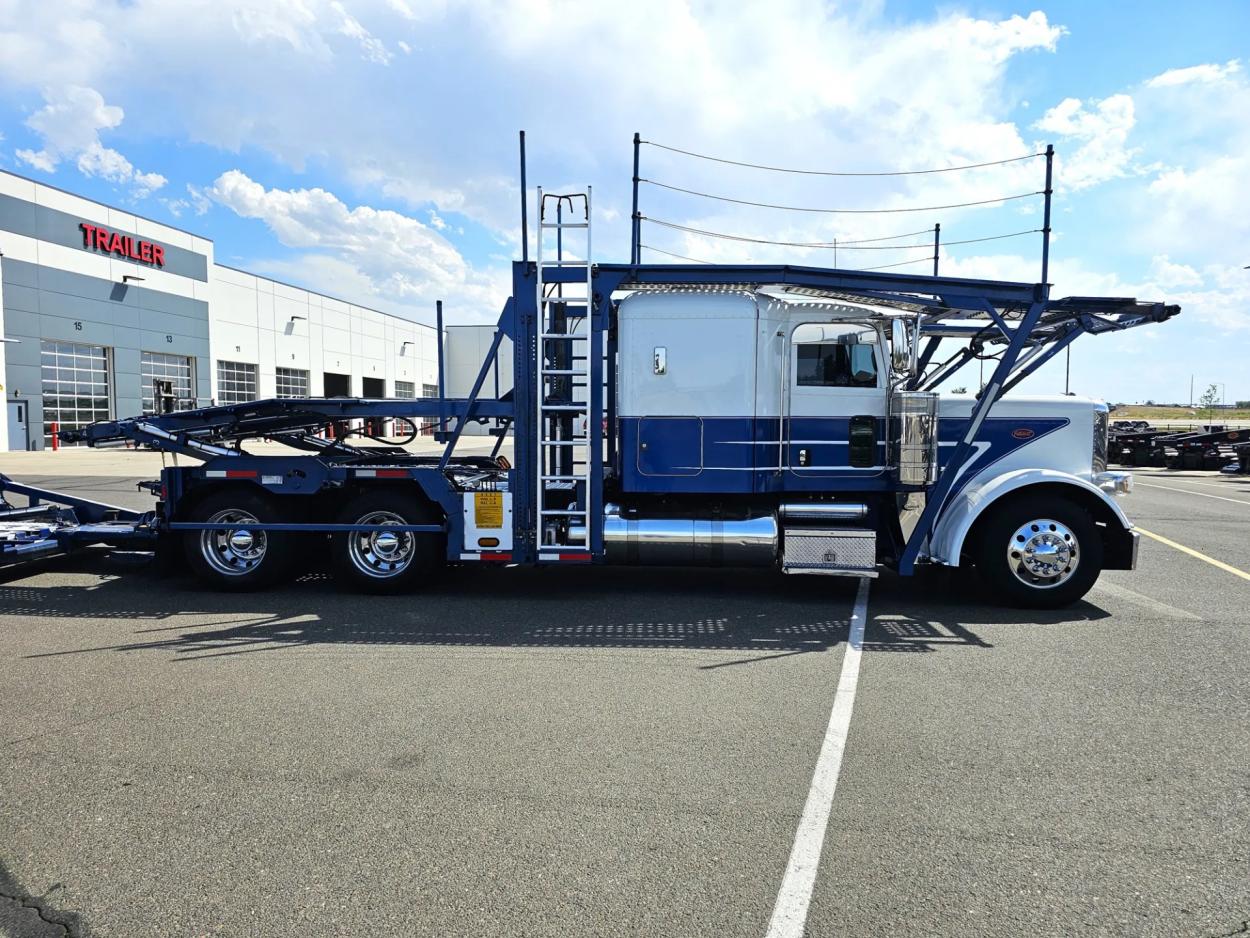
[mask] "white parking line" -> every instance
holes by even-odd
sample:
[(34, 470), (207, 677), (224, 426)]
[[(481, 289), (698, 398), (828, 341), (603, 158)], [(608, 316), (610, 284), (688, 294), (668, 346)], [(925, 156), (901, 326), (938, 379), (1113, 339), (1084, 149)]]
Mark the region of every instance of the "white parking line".
[(1201, 621), (1202, 617), (1190, 612), (1157, 600), (1120, 585), (1101, 579), (1094, 584), (1093, 590), (1103, 593), (1152, 610), (1166, 618)]
[(767, 932), (768, 938), (802, 938), (824, 840), (848, 735), (860, 669), (870, 580), (866, 578), (860, 581), (854, 605), (848, 642), (826, 732), (795, 839)]
[(1250, 500), (1230, 498), (1223, 496), (1217, 496), (1206, 493), (1196, 492), (1186, 489), (1169, 486), (1156, 485), (1138, 481), (1134, 484), (1145, 487), (1188, 494), (1196, 496), (1226, 501), (1244, 505), (1250, 506)]
[(1157, 480), (1164, 480), (1191, 485), (1213, 488), (1227, 492), (1235, 491), (1234, 487), (1227, 483), (1213, 483), (1202, 481), (1188, 477), (1178, 476), (1166, 470), (1147, 473), (1142, 473), (1137, 468), (1134, 472), (1135, 481), (1140, 474), (1144, 474)]

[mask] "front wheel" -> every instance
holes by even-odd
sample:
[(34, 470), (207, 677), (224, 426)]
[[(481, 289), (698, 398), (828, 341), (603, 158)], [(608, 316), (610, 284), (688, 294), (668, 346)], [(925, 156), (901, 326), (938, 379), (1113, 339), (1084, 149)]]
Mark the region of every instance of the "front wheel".
[[(421, 576), (438, 568), (444, 560), (444, 538), (439, 534), (384, 530), (338, 534), (333, 537), (333, 558), (336, 574), (342, 580), (359, 590), (372, 593), (395, 593), (413, 589)], [(409, 494), (389, 489), (363, 492), (350, 502), (339, 516), (339, 523), (384, 526), (436, 524), (440, 519), (438, 513), (427, 503)]]
[(1009, 605), (1028, 608), (1059, 608), (1076, 602), (1092, 588), (1102, 569), (1103, 545), (1097, 526), (1082, 507), (1064, 498), (1050, 496), (1032, 499), (1022, 498), (989, 509), (991, 514), (978, 528), (978, 542), (971, 548), (979, 575), (989, 590), (1000, 600)]

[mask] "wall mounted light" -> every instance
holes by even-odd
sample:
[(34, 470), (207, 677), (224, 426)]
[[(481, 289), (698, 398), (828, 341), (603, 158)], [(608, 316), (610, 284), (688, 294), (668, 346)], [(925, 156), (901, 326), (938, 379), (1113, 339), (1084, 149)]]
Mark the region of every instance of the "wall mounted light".
[(145, 278), (137, 275), (125, 274), (122, 278), (122, 283), (125, 284), (132, 282), (144, 282)]
[(293, 323), (298, 320), (306, 321), (308, 317), (297, 315), (292, 315), (289, 321)]
[(399, 353), (402, 357), (405, 353), (405, 350), (407, 346), (416, 344), (411, 341), (405, 341), (400, 345)]

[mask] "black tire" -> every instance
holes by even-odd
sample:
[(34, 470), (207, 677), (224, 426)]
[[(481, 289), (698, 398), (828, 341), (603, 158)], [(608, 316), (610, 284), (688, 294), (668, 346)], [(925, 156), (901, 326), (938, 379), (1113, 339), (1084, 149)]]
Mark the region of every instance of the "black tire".
[[(293, 554), (290, 535), (270, 532), (254, 532), (249, 546), (234, 535), (246, 533), (227, 531), (193, 531), (184, 533), (183, 548), (189, 569), (204, 584), (219, 591), (240, 592), (263, 588), (276, 582), (288, 572)], [(272, 500), (262, 493), (245, 488), (221, 490), (207, 496), (192, 507), (186, 520), (196, 522), (229, 521), (263, 523), (277, 523), (282, 519)]]
[[(386, 532), (356, 532), (333, 535), (332, 556), (336, 576), (344, 583), (359, 591), (376, 594), (391, 594), (414, 590), (422, 577), (437, 571), (445, 562), (445, 535), (402, 532), (392, 536), (393, 544), (378, 541)], [(438, 524), (442, 519), (437, 509), (418, 496), (391, 488), (382, 488), (366, 491), (351, 500), (338, 517), (338, 522), (348, 524)]]
[(1103, 542), (1098, 528), (1086, 510), (1074, 502), (1058, 496), (1043, 496), (1035, 498), (1016, 498), (990, 508), (990, 513), (974, 532), (977, 542), (969, 547), (980, 578), (995, 598), (1007, 605), (1024, 608), (1061, 608), (1078, 601), (1091, 589), (1101, 572), (1103, 559)]

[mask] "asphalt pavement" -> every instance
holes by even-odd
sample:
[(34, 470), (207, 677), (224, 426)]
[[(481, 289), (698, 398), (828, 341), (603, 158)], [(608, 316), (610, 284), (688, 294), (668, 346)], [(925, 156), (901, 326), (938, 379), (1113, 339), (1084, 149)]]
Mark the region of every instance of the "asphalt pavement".
[[(95, 554), (51, 563), (0, 581), (0, 897), (0, 935), (765, 935), (813, 782), (846, 652), (856, 582), (749, 571), (596, 569), (452, 571), (413, 596), (378, 599), (342, 594), (320, 570), (273, 592), (227, 597)], [(1250, 646), (1250, 581), (1208, 561), (1250, 573), (1250, 479), (1142, 471), (1124, 507), (1143, 529), (1210, 559), (1144, 536), (1139, 571), (1106, 573), (1087, 600), (1059, 613), (1027, 613), (986, 606), (965, 576), (882, 577), (871, 584), (857, 692), (806, 918), (807, 935), (1234, 935), (1250, 930), (1250, 694), (1243, 679)], [(137, 508), (148, 502), (127, 477), (50, 478), (28, 480)]]

